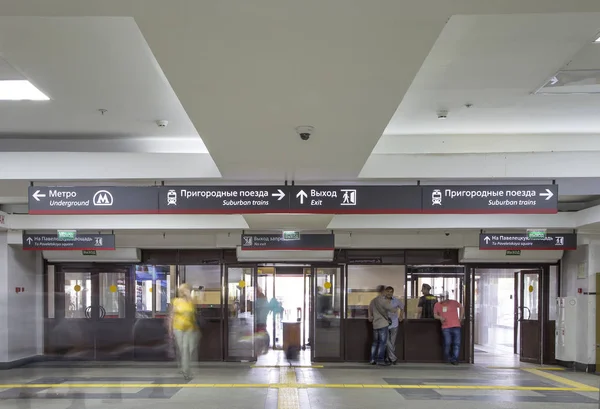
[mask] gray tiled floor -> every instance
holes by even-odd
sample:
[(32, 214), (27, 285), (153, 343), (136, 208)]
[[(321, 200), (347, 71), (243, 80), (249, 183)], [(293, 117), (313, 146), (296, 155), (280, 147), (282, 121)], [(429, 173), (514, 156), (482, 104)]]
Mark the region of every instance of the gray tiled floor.
[[(195, 369), (196, 376), (186, 387), (175, 366), (168, 364), (137, 364), (121, 363), (64, 365), (48, 364), (0, 372), (0, 384), (20, 384), (9, 388), (0, 386), (0, 408), (38, 409), (93, 408), (135, 409), (172, 408), (259, 408), (272, 409), (277, 408), (280, 369), (275, 367), (254, 367), (250, 364), (214, 364), (198, 365)], [(321, 409), (326, 408), (366, 409), (374, 406), (399, 407), (410, 409), (422, 409), (439, 408), (441, 403), (445, 409), (480, 409), (485, 405), (485, 409), (545, 409), (549, 408), (576, 409), (598, 408), (598, 392), (586, 392), (574, 390), (555, 390), (566, 386), (558, 381), (519, 369), (491, 369), (486, 366), (463, 365), (458, 367), (443, 365), (423, 365), (409, 364), (383, 368), (357, 364), (324, 364), (323, 368), (297, 368), (293, 370), (298, 384), (299, 408)], [(593, 375), (563, 371), (546, 372), (547, 373), (597, 388), (600, 379)], [(401, 389), (340, 388), (339, 384), (382, 385), (408, 385)], [(266, 384), (271, 386), (211, 388), (206, 384)], [(56, 388), (23, 388), (21, 384), (41, 384), (55, 384)], [(454, 389), (450, 386), (468, 386), (487, 385), (485, 389)], [(496, 390), (494, 386), (514, 386), (523, 390)], [(305, 385), (316, 383), (330, 385), (313, 389)], [(551, 390), (526, 390), (531, 387), (546, 388)], [(114, 384), (124, 384), (117, 388)]]

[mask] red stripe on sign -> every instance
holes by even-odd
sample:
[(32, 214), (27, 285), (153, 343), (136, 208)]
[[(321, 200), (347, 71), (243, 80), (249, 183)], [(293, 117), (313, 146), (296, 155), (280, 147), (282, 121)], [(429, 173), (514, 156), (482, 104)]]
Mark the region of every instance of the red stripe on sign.
[(332, 251), (336, 249), (334, 248), (314, 248), (310, 247), (294, 248), (279, 248), (281, 249), (273, 248), (253, 248), (241, 247), (242, 251)]
[(157, 212), (160, 214), (197, 214), (212, 215), (210, 214), (219, 215), (231, 215), (254, 214), (285, 214), (290, 213), (288, 209), (270, 209), (266, 210), (258, 209), (242, 209), (240, 210), (230, 209), (166, 209), (162, 209)]
[(85, 210), (66, 210), (37, 210), (29, 210), (29, 215), (117, 215), (121, 214), (126, 215), (133, 215), (137, 214), (141, 215), (150, 214), (158, 214), (158, 211), (156, 209), (150, 210), (93, 210), (89, 209)]
[(113, 251), (117, 250), (113, 247), (114, 248), (99, 248), (95, 247), (87, 248), (70, 248), (40, 247), (35, 248), (31, 247), (25, 247), (24, 245), (23, 250), (34, 251), (38, 250), (45, 251), (87, 251), (91, 250), (104, 251)]
[(427, 214), (554, 214), (558, 213), (558, 209), (508, 209), (472, 210), (463, 209), (459, 210), (455, 209), (440, 210), (432, 209), (424, 209), (422, 213)]
[(529, 251), (538, 251), (542, 250), (546, 251), (563, 250), (576, 250), (576, 247), (558, 247), (560, 248), (552, 247), (534, 248), (512, 247), (481, 247), (480, 245), (479, 249), (482, 250), (489, 250), (510, 251), (514, 250)]

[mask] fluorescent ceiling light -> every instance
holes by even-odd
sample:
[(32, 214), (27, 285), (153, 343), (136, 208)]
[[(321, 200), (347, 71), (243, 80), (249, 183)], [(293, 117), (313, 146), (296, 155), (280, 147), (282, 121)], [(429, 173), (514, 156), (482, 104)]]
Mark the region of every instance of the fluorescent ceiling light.
[(22, 100), (43, 101), (51, 99), (43, 93), (27, 80), (4, 80), (0, 82), (0, 100), (18, 101)]

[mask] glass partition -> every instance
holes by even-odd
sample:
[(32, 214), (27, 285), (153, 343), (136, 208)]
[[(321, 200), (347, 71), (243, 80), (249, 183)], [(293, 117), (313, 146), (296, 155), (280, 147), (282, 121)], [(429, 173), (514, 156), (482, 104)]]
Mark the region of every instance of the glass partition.
[(135, 294), (136, 318), (165, 318), (168, 312), (168, 308), (171, 298), (174, 294), (176, 285), (175, 281), (176, 277), (176, 267), (172, 265), (135, 265)]
[(227, 267), (227, 288), (228, 334), (227, 358), (235, 360), (254, 360), (257, 356), (255, 349), (255, 329), (262, 332), (266, 329), (268, 312), (268, 299), (263, 289), (254, 289), (254, 269), (241, 267)]
[(405, 266), (399, 265), (348, 265), (347, 281), (347, 308), (346, 317), (349, 319), (368, 319), (368, 307), (370, 303), (378, 294), (376, 288), (380, 285), (394, 287), (394, 296), (401, 300), (405, 306)]
[(91, 278), (91, 273), (87, 272), (83, 273), (64, 273), (65, 303), (65, 318), (89, 318), (91, 310), (92, 287)]
[(125, 318), (126, 304), (126, 277), (125, 273), (99, 273), (98, 277), (99, 281), (99, 300), (100, 318), (110, 319)]
[[(424, 318), (425, 319), (433, 319), (433, 305), (445, 297), (457, 301), (464, 305), (465, 293), (464, 287), (465, 278), (464, 267), (460, 266), (411, 266), (407, 268), (407, 285), (411, 288), (406, 292), (411, 296), (407, 296), (406, 309), (407, 318), (412, 319)], [(422, 291), (425, 284), (430, 288), (427, 294)]]
[(312, 345), (313, 357), (319, 359), (341, 359), (341, 328), (342, 292), (341, 273), (338, 267), (331, 268), (315, 268), (315, 284), (316, 295), (314, 300), (315, 306), (314, 344)]
[(198, 357), (200, 361), (218, 361), (223, 359), (223, 338), (224, 320), (222, 280), (222, 269), (220, 264), (208, 264), (206, 265), (183, 265), (179, 266), (180, 281), (187, 283), (192, 286), (192, 296), (196, 305), (196, 312), (202, 332), (198, 350)]
[(201, 310), (203, 316), (217, 317), (221, 317), (221, 308), (222, 304), (221, 295), (221, 265), (187, 265), (185, 266), (179, 266), (180, 270), (181, 282), (189, 283), (192, 287), (192, 295), (196, 304)]
[(474, 285), (474, 343), (486, 347), (486, 349), (501, 353), (512, 353), (514, 349), (514, 269), (476, 269)]

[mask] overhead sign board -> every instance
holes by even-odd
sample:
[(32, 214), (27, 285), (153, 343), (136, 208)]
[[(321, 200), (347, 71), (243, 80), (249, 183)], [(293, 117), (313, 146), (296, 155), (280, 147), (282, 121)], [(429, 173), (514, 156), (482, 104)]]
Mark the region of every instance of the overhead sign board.
[(81, 251), (90, 250), (115, 250), (115, 236), (111, 234), (79, 234), (72, 239), (60, 239), (57, 235), (49, 234), (31, 234), (23, 233), (23, 250), (41, 250), (45, 251), (60, 250), (77, 250)]
[(454, 213), (473, 214), (497, 214), (504, 213), (533, 214), (558, 213), (558, 185), (532, 186), (515, 185), (511, 186), (451, 186), (422, 186), (423, 204), (423, 213), (431, 213), (450, 214)]
[(346, 186), (167, 186), (127, 187), (123, 186), (109, 187), (29, 187), (29, 214), (36, 214), (199, 214), (305, 213), (326, 214), (418, 214), (423, 213), (454, 214), (458, 213), (475, 214), (527, 213), (532, 214), (556, 213), (558, 209), (558, 189), (556, 185), (538, 186), (443, 186), (350, 185)]
[(287, 213), (289, 209), (289, 197), (287, 187), (275, 186), (164, 186), (159, 189), (159, 213), (164, 214), (234, 214), (257, 213)]
[(282, 235), (274, 234), (243, 234), (241, 250), (294, 250), (298, 251), (327, 250), (333, 250), (335, 246), (333, 234), (302, 234), (298, 240), (286, 240)]
[(158, 189), (154, 187), (123, 186), (103, 187), (84, 186), (74, 187), (52, 187), (30, 186), (28, 191), (29, 197), (29, 213), (41, 215), (58, 214), (158, 214)]
[(577, 235), (573, 233), (547, 233), (545, 238), (541, 239), (530, 239), (526, 233), (481, 233), (479, 239), (479, 246), (480, 250), (575, 250), (577, 247)]
[(421, 213), (421, 191), (419, 186), (378, 186), (350, 185), (348, 186), (292, 186), (290, 193), (290, 213), (350, 214), (406, 214)]

